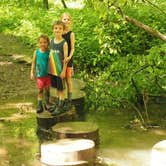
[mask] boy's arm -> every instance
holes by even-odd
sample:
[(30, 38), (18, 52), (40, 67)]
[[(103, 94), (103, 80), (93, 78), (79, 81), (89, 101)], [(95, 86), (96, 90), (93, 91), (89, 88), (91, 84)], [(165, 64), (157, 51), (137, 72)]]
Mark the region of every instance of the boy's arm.
[(65, 78), (66, 70), (67, 65), (66, 60), (66, 59), (68, 55), (68, 46), (66, 42), (65, 41), (63, 48), (64, 52), (64, 56), (63, 67), (62, 71), (60, 75), (61, 78)]
[(32, 60), (31, 69), (30, 78), (33, 79), (34, 79), (34, 75), (36, 62), (36, 52), (35, 50), (33, 56)]

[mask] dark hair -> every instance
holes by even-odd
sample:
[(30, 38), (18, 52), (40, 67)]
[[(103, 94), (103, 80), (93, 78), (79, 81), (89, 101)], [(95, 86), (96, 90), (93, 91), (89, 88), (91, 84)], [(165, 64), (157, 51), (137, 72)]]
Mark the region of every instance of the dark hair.
[(59, 20), (56, 21), (55, 20), (52, 26), (52, 30), (53, 29), (55, 25), (62, 25), (64, 30), (65, 26), (63, 22)]
[(44, 34), (42, 34), (38, 37), (38, 41), (42, 38), (46, 40), (47, 40), (48, 44), (50, 44), (50, 40), (48, 36)]

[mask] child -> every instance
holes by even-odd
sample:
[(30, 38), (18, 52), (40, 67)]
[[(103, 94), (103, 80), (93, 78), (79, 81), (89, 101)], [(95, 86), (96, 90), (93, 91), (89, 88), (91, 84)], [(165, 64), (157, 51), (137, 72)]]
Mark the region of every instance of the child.
[(37, 79), (36, 78), (37, 83), (38, 93), (38, 100), (37, 113), (39, 113), (43, 112), (43, 103), (42, 105), (43, 93), (45, 89), (45, 98), (46, 106), (50, 105), (49, 104), (49, 98), (50, 92), (49, 94), (49, 89), (51, 82), (50, 78), (48, 74), (48, 62), (49, 54), (50, 52), (48, 46), (49, 48), (49, 38), (45, 35), (41, 35), (38, 40), (39, 44), (39, 48), (34, 51), (33, 59), (32, 60), (31, 71), (30, 75), (31, 79), (35, 79), (34, 72), (35, 71)]
[[(51, 52), (49, 58), (49, 71), (51, 78), (51, 86), (57, 89), (58, 101), (58, 105), (51, 110), (50, 111), (53, 116), (58, 114), (64, 111), (63, 109), (64, 103), (64, 81), (66, 69), (67, 64), (66, 64), (65, 60), (68, 54), (68, 47), (66, 42), (63, 38), (62, 35), (64, 30), (64, 26), (63, 22), (59, 21), (55, 21), (53, 25), (53, 29), (54, 37), (51, 41), (50, 44)], [(58, 68), (60, 68), (58, 74)]]
[(73, 74), (73, 55), (74, 51), (75, 37), (74, 33), (70, 30), (71, 26), (71, 18), (70, 14), (66, 13), (63, 13), (61, 17), (61, 21), (65, 24), (65, 28), (62, 37), (63, 35), (63, 37), (66, 41), (68, 45), (68, 57), (66, 59), (67, 66), (66, 73), (67, 92), (67, 95), (69, 103), (71, 104), (72, 98), (72, 82), (71, 78)]

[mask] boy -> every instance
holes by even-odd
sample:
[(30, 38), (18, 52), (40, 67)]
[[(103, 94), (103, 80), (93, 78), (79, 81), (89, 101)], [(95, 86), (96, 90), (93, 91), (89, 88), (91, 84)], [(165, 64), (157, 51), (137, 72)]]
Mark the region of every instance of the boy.
[(66, 70), (66, 66), (67, 66), (66, 62), (66, 58), (68, 54), (68, 46), (66, 42), (63, 38), (62, 35), (64, 30), (64, 26), (63, 22), (59, 21), (55, 21), (53, 25), (53, 29), (54, 37), (51, 41), (50, 44), (51, 52), (49, 58), (49, 71), (51, 78), (51, 85), (52, 87), (57, 89), (58, 101), (58, 105), (51, 110), (51, 115), (57, 115), (62, 112), (65, 110), (63, 110), (64, 100), (64, 81)]

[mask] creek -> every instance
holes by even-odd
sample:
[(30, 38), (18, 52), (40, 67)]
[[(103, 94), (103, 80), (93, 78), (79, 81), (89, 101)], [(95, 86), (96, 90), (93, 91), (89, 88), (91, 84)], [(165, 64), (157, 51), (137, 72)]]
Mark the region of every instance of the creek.
[[(36, 102), (36, 95), (37, 91), (35, 85), (35, 81), (31, 81), (29, 78), (30, 69), (30, 65), (22, 61), (18, 61), (13, 58), (13, 56), (1, 55), (0, 58), (0, 131), (0, 166), (37, 166), (36, 161), (36, 157), (39, 152), (39, 142), (40, 142), (36, 133), (37, 131), (36, 112), (35, 108)], [(99, 128), (100, 142), (98, 153), (98, 158), (102, 164), (102, 162), (108, 165), (113, 166), (149, 166), (151, 151), (152, 146), (159, 141), (166, 139), (166, 133), (165, 129), (157, 128), (147, 130), (137, 126), (133, 129), (126, 127), (133, 117), (133, 114), (128, 111), (122, 111), (114, 110), (116, 111), (104, 112), (91, 112), (86, 114), (85, 121), (97, 124)], [(166, 106), (161, 106), (156, 104), (151, 107), (155, 111), (165, 111)]]

